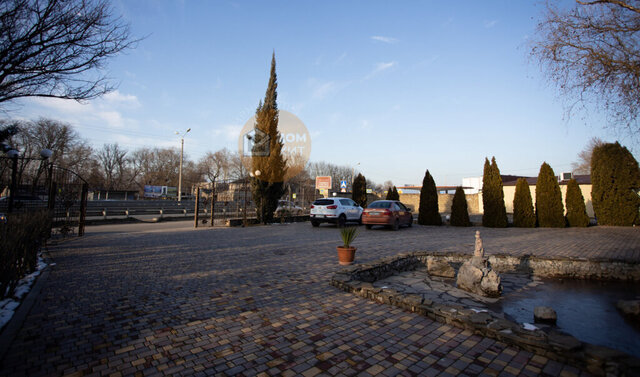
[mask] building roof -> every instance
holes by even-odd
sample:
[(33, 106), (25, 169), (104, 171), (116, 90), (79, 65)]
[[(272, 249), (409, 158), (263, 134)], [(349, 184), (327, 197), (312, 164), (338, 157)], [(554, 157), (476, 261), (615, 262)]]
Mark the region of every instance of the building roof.
[[(530, 186), (535, 186), (537, 182), (537, 177), (529, 177), (507, 176), (501, 176), (503, 180), (503, 186), (515, 186), (518, 178), (525, 178), (527, 182)], [(573, 177), (577, 182), (579, 184), (591, 184), (591, 179), (590, 175), (573, 175)], [(563, 180), (559, 182), (560, 185), (564, 185), (568, 184), (569, 180)]]

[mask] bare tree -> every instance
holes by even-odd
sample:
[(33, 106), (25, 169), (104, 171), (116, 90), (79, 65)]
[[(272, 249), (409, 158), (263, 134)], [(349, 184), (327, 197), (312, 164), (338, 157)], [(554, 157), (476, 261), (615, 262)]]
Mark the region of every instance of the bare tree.
[(231, 152), (225, 148), (214, 153), (210, 152), (200, 159), (198, 163), (198, 169), (204, 176), (207, 179), (214, 184), (221, 177), (224, 181), (229, 176), (231, 159)]
[(128, 167), (127, 151), (120, 148), (117, 143), (113, 144), (104, 144), (102, 149), (96, 153), (96, 157), (100, 165), (100, 169), (104, 180), (104, 188), (108, 190), (123, 189), (125, 179), (126, 179)]
[(589, 142), (587, 146), (578, 154), (578, 161), (572, 163), (572, 169), (573, 173), (578, 174), (590, 174), (591, 166), (591, 159), (593, 151), (595, 148), (605, 143), (604, 141), (597, 137), (593, 137)]
[(350, 181), (353, 174), (357, 174), (359, 172), (356, 170), (354, 171), (353, 167), (347, 166), (340, 166), (322, 161), (318, 162), (310, 162), (307, 168), (312, 178), (319, 176), (332, 176), (332, 190), (337, 191), (340, 187), (340, 180), (345, 180)]
[(49, 149), (53, 151), (53, 155), (49, 158), (49, 162), (61, 167), (72, 170), (83, 177), (90, 175), (94, 162), (92, 155), (93, 151), (86, 140), (82, 139), (76, 131), (69, 124), (46, 118), (41, 118), (36, 121), (18, 121), (13, 123), (17, 128), (17, 133), (9, 137), (8, 144), (17, 149), (25, 159), (19, 159), (17, 174), (18, 182), (28, 177), (35, 185), (44, 173), (44, 164), (35, 165), (29, 162), (30, 159), (40, 159), (40, 150)]
[[(142, 148), (133, 152), (131, 156), (131, 160), (134, 165), (135, 170), (139, 172), (137, 182), (139, 189), (143, 189), (145, 185), (170, 186), (177, 186), (178, 182), (178, 175), (180, 156), (180, 151), (176, 149)], [(187, 164), (183, 163), (183, 173), (184, 171)]]
[(640, 104), (640, 0), (599, 0), (583, 1), (577, 0), (574, 6), (565, 10), (548, 5), (546, 17), (538, 26), (538, 37), (533, 46), (532, 55), (540, 62), (549, 78), (558, 85), (568, 102), (568, 113), (571, 114), (575, 105), (592, 103), (603, 108), (610, 117), (616, 128), (628, 129), (632, 135), (638, 130), (637, 118)]
[(22, 97), (52, 97), (79, 100), (95, 98), (114, 89), (114, 85), (110, 81), (100, 70), (108, 59), (124, 50), (132, 47), (138, 41), (130, 40), (129, 26), (113, 15), (107, 0), (5, 0), (0, 3), (0, 103)]

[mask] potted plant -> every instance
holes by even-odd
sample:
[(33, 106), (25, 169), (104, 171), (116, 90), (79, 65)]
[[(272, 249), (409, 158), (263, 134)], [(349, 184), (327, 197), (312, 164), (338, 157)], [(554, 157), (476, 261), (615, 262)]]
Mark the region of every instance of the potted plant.
[(351, 244), (358, 234), (358, 228), (351, 226), (353, 227), (345, 227), (340, 229), (340, 234), (343, 242), (343, 246), (338, 246), (337, 249), (339, 261), (340, 265), (350, 265), (354, 260), (356, 248), (351, 246)]

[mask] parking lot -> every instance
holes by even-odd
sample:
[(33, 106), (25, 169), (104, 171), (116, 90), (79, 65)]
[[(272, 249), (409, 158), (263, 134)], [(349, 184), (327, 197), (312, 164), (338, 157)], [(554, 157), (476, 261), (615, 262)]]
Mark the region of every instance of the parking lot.
[[(1, 375), (218, 375), (385, 375), (500, 375), (580, 375), (577, 366), (565, 365), (417, 315), (350, 295), (329, 286), (329, 278), (339, 269), (335, 247), (341, 242), (337, 228), (329, 224), (314, 228), (308, 223), (232, 228), (192, 228), (191, 221), (148, 224), (89, 226), (85, 237), (72, 239), (49, 247), (50, 262), (54, 262), (36, 302), (0, 365)], [(431, 250), (473, 253), (474, 232), (480, 229), (486, 252), (518, 255), (565, 256), (640, 261), (640, 229), (609, 227), (554, 229), (415, 227), (396, 230), (360, 228), (360, 236), (355, 240), (357, 264), (408, 251)]]

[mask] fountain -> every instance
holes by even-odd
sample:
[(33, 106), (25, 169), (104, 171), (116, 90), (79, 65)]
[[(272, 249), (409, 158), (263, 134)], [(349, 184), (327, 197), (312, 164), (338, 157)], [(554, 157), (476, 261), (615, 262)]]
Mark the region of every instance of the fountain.
[(473, 257), (469, 260), (463, 263), (458, 272), (457, 277), (457, 287), (466, 291), (487, 297), (499, 297), (502, 291), (502, 286), (500, 282), (500, 276), (492, 269), (488, 260), (484, 255), (484, 250), (479, 230), (475, 232), (475, 248)]

